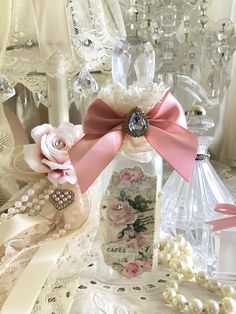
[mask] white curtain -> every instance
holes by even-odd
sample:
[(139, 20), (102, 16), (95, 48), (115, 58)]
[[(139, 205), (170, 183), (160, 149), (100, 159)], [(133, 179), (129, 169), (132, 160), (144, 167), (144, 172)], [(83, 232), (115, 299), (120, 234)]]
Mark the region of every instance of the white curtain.
[[(218, 160), (232, 167), (236, 167), (236, 52), (231, 64), (231, 74), (232, 80), (226, 96), (224, 102), (219, 109), (220, 111), (220, 115), (217, 127), (215, 143), (213, 148), (213, 152)], [(226, 1), (211, 1), (210, 7), (208, 13), (210, 20), (217, 21), (222, 18), (227, 18), (231, 19), (236, 24), (236, 0), (228, 0)]]

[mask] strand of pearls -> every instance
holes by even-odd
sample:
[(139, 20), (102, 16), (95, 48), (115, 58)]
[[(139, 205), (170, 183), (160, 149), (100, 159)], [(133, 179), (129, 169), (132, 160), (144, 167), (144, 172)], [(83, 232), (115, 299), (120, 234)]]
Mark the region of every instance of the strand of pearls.
[[(231, 314), (236, 313), (236, 290), (230, 285), (224, 285), (214, 279), (209, 278), (207, 274), (203, 271), (195, 272), (192, 257), (192, 249), (190, 244), (186, 242), (183, 236), (179, 235), (175, 237), (168, 235), (165, 239), (160, 242), (160, 247), (159, 264), (168, 264), (171, 271), (170, 278), (165, 287), (165, 289), (162, 295), (164, 302), (173, 306), (178, 310), (181, 311), (187, 310), (188, 313), (197, 314), (203, 313), (206, 314)], [(200, 287), (204, 287), (210, 291), (219, 295), (222, 299), (218, 302), (214, 300), (209, 300), (204, 303), (199, 299), (195, 298), (188, 300), (179, 290), (179, 282), (182, 280), (195, 282)]]
[[(42, 178), (39, 182), (35, 183), (31, 188), (26, 191), (26, 193), (21, 196), (20, 200), (17, 200), (12, 207), (8, 208), (8, 209), (7, 213), (2, 213), (0, 219), (0, 224), (4, 222), (6, 220), (17, 214), (22, 213), (26, 213), (31, 216), (34, 216), (40, 213), (45, 203), (45, 201), (49, 199), (50, 194), (54, 193), (53, 192), (53, 185), (50, 185), (49, 187), (45, 188), (46, 183), (48, 185), (48, 179), (46, 178)], [(44, 191), (39, 194), (38, 195), (39, 191)]]
[[(20, 199), (16, 201), (14, 205), (8, 209), (7, 213), (3, 213), (0, 217), (0, 224), (5, 222), (8, 219), (17, 214), (25, 214), (33, 216), (39, 215), (45, 204), (49, 199), (51, 194), (55, 193), (55, 187), (49, 183), (47, 178), (43, 178), (38, 182), (36, 183), (23, 194)], [(53, 230), (46, 239), (42, 240), (38, 243), (39, 246), (48, 241), (52, 240), (56, 240), (66, 235), (70, 231), (75, 228), (74, 225), (77, 220), (78, 222), (78, 215), (80, 215), (79, 201), (81, 196), (79, 193), (75, 198), (72, 203), (77, 201), (78, 208), (72, 211), (70, 217), (65, 221), (63, 210), (57, 210), (55, 215), (49, 222), (50, 229)], [(12, 258), (19, 253), (13, 248), (4, 252), (6, 253), (1, 257), (1, 262), (4, 262), (10, 258)], [(60, 192), (63, 193), (63, 186), (56, 193), (60, 199)], [(45, 235), (43, 232), (41, 236)], [(32, 248), (32, 242), (30, 246)]]

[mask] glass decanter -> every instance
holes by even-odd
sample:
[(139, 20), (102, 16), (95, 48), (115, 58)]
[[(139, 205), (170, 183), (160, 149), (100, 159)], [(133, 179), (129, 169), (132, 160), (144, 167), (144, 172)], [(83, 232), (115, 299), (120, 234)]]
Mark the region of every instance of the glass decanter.
[[(152, 282), (156, 280), (158, 261), (157, 257), (158, 249), (158, 241), (160, 225), (160, 203), (159, 196), (162, 180), (162, 158), (147, 144), (146, 139), (142, 136), (145, 126), (141, 113), (132, 109), (137, 106), (146, 112), (161, 98), (167, 89), (164, 84), (153, 83), (155, 64), (155, 56), (154, 51), (150, 43), (144, 41), (137, 36), (118, 41), (113, 51), (113, 84), (104, 88), (100, 93), (98, 97), (110, 105), (113, 109), (126, 114), (128, 118), (127, 129), (128, 134), (120, 152), (104, 171), (101, 177), (102, 197), (100, 208), (100, 225), (99, 229), (101, 248), (99, 254), (99, 261), (97, 275), (100, 280), (107, 282)], [(110, 95), (108, 99), (104, 99), (104, 95)]]
[(162, 213), (162, 218), (161, 227), (164, 231), (169, 232), (174, 235), (177, 234), (182, 234), (186, 240), (190, 242), (193, 248), (194, 255), (196, 266), (202, 269), (206, 269), (209, 256), (207, 251), (205, 227), (204, 222), (214, 219), (218, 216), (213, 210), (216, 204), (221, 203), (234, 203), (234, 198), (227, 189), (222, 181), (219, 177), (209, 161), (209, 157), (208, 148), (212, 141), (212, 137), (204, 135), (205, 132), (214, 126), (214, 122), (206, 113), (205, 109), (201, 105), (196, 105), (186, 112), (187, 118), (187, 124), (190, 131), (199, 136), (199, 143), (196, 161), (194, 167), (191, 182), (186, 182), (175, 170), (169, 177), (163, 188)]

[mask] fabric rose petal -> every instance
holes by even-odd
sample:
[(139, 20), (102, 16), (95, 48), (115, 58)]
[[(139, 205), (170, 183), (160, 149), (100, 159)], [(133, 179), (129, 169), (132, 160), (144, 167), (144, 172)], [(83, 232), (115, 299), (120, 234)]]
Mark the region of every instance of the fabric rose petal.
[(77, 179), (70, 161), (68, 153), (73, 145), (80, 139), (82, 134), (80, 126), (76, 126), (70, 123), (63, 123), (57, 128), (53, 127), (49, 124), (45, 124), (35, 127), (30, 134), (35, 141), (35, 144), (24, 145), (24, 154), (25, 160), (34, 171), (41, 173), (48, 173), (49, 180), (54, 184), (61, 184), (68, 182), (72, 184), (76, 183)]
[[(100, 99), (96, 99), (89, 107), (85, 114), (83, 121), (83, 125), (84, 137), (75, 144), (69, 153), (70, 158), (75, 170), (82, 194), (86, 191), (93, 182), (118, 153), (125, 139), (128, 135), (125, 128), (125, 124), (126, 116), (117, 112)], [(186, 129), (186, 120), (183, 110), (177, 100), (168, 91), (158, 103), (147, 113), (146, 117), (149, 125), (147, 132), (143, 135), (151, 146), (180, 174), (184, 178), (188, 181), (190, 180), (197, 151), (197, 137)]]

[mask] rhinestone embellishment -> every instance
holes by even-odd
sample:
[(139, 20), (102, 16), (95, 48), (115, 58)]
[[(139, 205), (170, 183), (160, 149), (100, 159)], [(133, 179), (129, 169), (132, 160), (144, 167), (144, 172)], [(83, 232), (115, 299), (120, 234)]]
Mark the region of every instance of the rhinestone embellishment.
[(127, 132), (127, 133), (133, 137), (139, 137), (143, 136), (148, 129), (148, 121), (145, 114), (140, 108), (136, 107), (130, 111), (126, 118), (125, 124)]
[(56, 209), (61, 210), (67, 207), (72, 203), (74, 202), (75, 196), (74, 192), (70, 191), (72, 190), (62, 189), (55, 189), (53, 193), (51, 195), (50, 193), (49, 199), (50, 201)]

